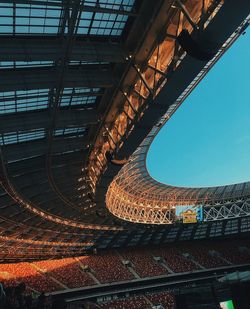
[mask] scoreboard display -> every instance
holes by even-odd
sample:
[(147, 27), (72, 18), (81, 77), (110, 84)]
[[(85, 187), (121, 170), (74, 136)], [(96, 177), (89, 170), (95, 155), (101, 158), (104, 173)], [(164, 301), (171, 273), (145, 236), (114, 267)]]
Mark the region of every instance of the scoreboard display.
[(201, 205), (179, 205), (181, 206), (176, 206), (175, 209), (176, 220), (185, 223), (194, 223), (201, 222), (203, 219), (203, 206)]

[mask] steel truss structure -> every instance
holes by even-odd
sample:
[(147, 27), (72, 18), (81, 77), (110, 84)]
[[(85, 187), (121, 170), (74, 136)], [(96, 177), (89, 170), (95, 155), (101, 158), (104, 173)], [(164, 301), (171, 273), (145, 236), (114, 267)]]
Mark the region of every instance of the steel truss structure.
[[(243, 0), (240, 6), (232, 0), (167, 0), (154, 1), (150, 0), (57, 0), (49, 1), (1, 0), (0, 5), (0, 230), (0, 258), (4, 260), (48, 258), (81, 254), (95, 247), (104, 248), (126, 245), (135, 238), (146, 242), (147, 227), (116, 219), (108, 209), (119, 217), (135, 222), (159, 223), (172, 223), (172, 211), (165, 212), (165, 186), (154, 183), (145, 170), (145, 156), (151, 140), (157, 133), (159, 128), (184, 99), (185, 93), (191, 90), (209, 68), (207, 61), (194, 62), (189, 66), (190, 57), (181, 44), (179, 39), (182, 32), (186, 30), (195, 41), (208, 34), (211, 24), (221, 24), (217, 43), (210, 50), (222, 53), (226, 47), (222, 45), (245, 19), (249, 1)], [(248, 184), (234, 186), (232, 192), (227, 188), (215, 196), (219, 199), (247, 195), (250, 189)], [(187, 189), (172, 188), (168, 193), (168, 198), (192, 202), (197, 194)], [(133, 152), (128, 165), (124, 166), (110, 187), (107, 196), (108, 210), (105, 205), (105, 196), (110, 183)], [(165, 106), (160, 100), (166, 90), (172, 97)], [(210, 202), (211, 193), (200, 190), (202, 201)], [(154, 208), (141, 207), (148, 197)], [(238, 231), (245, 233), (250, 226), (246, 221), (246, 228)], [(226, 22), (228, 14), (232, 16), (230, 24)], [(140, 199), (134, 200), (134, 194), (140, 194)], [(135, 181), (140, 191), (132, 187)], [(119, 176), (127, 174), (127, 181)], [(175, 203), (169, 203), (169, 207), (173, 207)], [(129, 207), (123, 201), (131, 203)]]
[[(204, 205), (204, 220), (206, 221), (227, 219), (250, 215), (250, 210), (248, 202), (248, 198), (250, 194), (250, 182), (218, 187), (194, 188), (175, 187), (159, 183), (150, 177), (146, 167), (146, 156), (150, 145), (164, 123), (166, 123), (188, 95), (224, 53), (241, 34), (243, 30), (248, 26), (249, 18), (247, 18), (225, 42), (212, 59), (206, 63), (204, 67), (178, 98), (169, 108), (167, 112), (153, 128), (131, 157), (129, 161), (121, 170), (112, 182), (107, 192), (106, 199), (107, 206), (111, 212), (119, 218), (133, 222), (152, 224), (170, 224), (175, 222), (174, 210), (176, 205)], [(244, 199), (240, 206), (236, 202), (229, 204), (232, 198)], [(213, 201), (221, 203), (213, 204)], [(177, 60), (181, 61), (182, 56)]]
[(243, 199), (232, 201), (228, 201), (223, 203), (219, 203), (210, 205), (205, 205), (204, 208), (204, 221), (208, 222), (209, 221), (222, 220), (241, 217), (249, 216), (250, 214), (250, 199), (248, 198), (247, 198), (242, 200)]

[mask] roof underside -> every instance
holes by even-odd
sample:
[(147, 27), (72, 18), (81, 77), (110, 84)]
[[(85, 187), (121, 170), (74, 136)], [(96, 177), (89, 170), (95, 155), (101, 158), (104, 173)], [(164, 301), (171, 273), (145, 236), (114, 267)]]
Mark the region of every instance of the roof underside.
[[(155, 18), (171, 7), (174, 1), (106, 0), (67, 0), (27, 1), (23, 0), (7, 1), (2, 0), (0, 4), (0, 161), (1, 172), (0, 205), (0, 259), (7, 261), (78, 254), (91, 247), (107, 248), (128, 245), (134, 239), (133, 245), (139, 243), (165, 240), (169, 230), (155, 227), (148, 238), (148, 228), (127, 223), (114, 218), (105, 207), (95, 203), (85, 170), (94, 146), (98, 144), (98, 133), (104, 120), (109, 124), (120, 106), (116, 103), (117, 93), (125, 83), (128, 90), (138, 73), (129, 71), (132, 66), (131, 55), (135, 54), (139, 63), (144, 65), (162, 33), (156, 32), (164, 26), (171, 16), (167, 15), (160, 20)], [(237, 232), (246, 232), (250, 227), (250, 223), (246, 221), (247, 228)], [(173, 239), (178, 238), (182, 233), (177, 231)], [(221, 231), (226, 228), (226, 223), (223, 223)]]

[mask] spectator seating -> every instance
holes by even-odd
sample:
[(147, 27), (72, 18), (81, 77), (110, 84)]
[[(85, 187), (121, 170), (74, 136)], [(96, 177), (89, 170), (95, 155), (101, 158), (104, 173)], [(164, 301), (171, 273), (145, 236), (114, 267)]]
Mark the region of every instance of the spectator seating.
[(198, 266), (191, 261), (184, 258), (176, 248), (170, 247), (165, 247), (167, 248), (162, 248), (158, 249), (154, 252), (163, 258), (170, 269), (174, 272), (183, 272), (194, 271), (200, 269)]
[(91, 277), (85, 272), (81, 269), (80, 265), (75, 259), (71, 258), (64, 258), (66, 259), (56, 260), (52, 260), (35, 262), (34, 264), (38, 267), (44, 271), (45, 271), (51, 276), (65, 285), (70, 288), (74, 288), (92, 285), (94, 283)]
[(106, 303), (99, 304), (100, 307), (104, 309), (124, 309), (128, 308), (135, 309), (139, 308), (148, 309), (146, 308), (151, 309), (153, 305), (154, 306), (160, 305), (164, 308), (169, 309), (175, 309), (175, 300), (174, 295), (169, 292), (159, 292), (147, 294), (145, 297), (141, 296), (137, 296), (121, 299), (114, 300), (105, 302)]
[[(50, 260), (28, 263), (0, 264), (0, 281), (4, 282), (4, 286), (12, 286), (17, 284), (23, 282), (32, 290), (40, 292), (48, 292), (62, 289), (82, 287), (97, 284), (97, 280), (101, 283), (106, 283), (123, 281), (135, 279), (133, 272), (123, 265), (122, 259), (130, 261), (135, 272), (142, 278), (163, 275), (168, 275), (167, 270), (160, 264), (153, 260), (153, 256), (160, 256), (167, 267), (174, 272), (178, 273), (182, 272), (195, 271), (201, 268), (191, 261), (183, 256), (183, 253), (189, 253), (198, 264), (205, 268), (214, 268), (228, 265), (229, 263), (234, 264), (241, 264), (250, 263), (250, 254), (249, 241), (245, 240), (237, 240), (237, 243), (231, 240), (219, 241), (200, 241), (189, 243), (173, 244), (170, 246), (154, 248), (142, 248), (121, 250), (118, 254), (116, 251), (111, 251), (93, 255), (79, 257), (78, 260), (74, 258), (66, 258), (58, 260)], [(82, 267), (87, 266), (91, 269), (87, 272)], [(238, 248), (242, 246), (244, 253)], [(213, 250), (215, 254), (211, 256)]]
[(174, 295), (169, 292), (163, 291), (165, 292), (159, 292), (148, 294), (146, 296), (152, 304), (156, 306), (157, 305), (161, 305), (165, 308), (170, 309), (174, 309), (175, 307), (175, 299)]
[(102, 283), (112, 282), (117, 281), (124, 281), (134, 279), (133, 274), (129, 272), (129, 270), (123, 265), (121, 260), (118, 255), (115, 251), (112, 251), (107, 253), (90, 256), (83, 257), (79, 258), (82, 264), (87, 265), (91, 268), (94, 272), (95, 277)]
[(233, 264), (241, 264), (250, 263), (250, 253), (245, 253), (247, 252), (242, 253), (239, 249), (240, 245), (244, 246), (246, 242), (242, 242), (240, 241), (235, 243), (233, 242), (229, 242), (221, 243), (219, 242), (215, 243), (213, 247), (214, 247), (216, 251), (218, 251), (221, 255), (222, 256), (226, 258), (226, 260)]
[(209, 247), (211, 246), (203, 246), (201, 242), (199, 246), (195, 244), (182, 245), (179, 249), (180, 252), (185, 253), (189, 253), (194, 259), (198, 263), (205, 268), (214, 268), (228, 265), (225, 260), (224, 260), (219, 257), (211, 255), (209, 252), (210, 248), (211, 250), (213, 249)]
[(10, 286), (17, 285), (22, 282), (23, 282), (30, 288), (36, 291), (40, 292), (44, 291), (45, 292), (60, 290), (62, 287), (48, 277), (41, 274), (29, 263), (17, 263), (15, 264), (0, 264), (0, 277), (5, 286)]
[(142, 296), (134, 296), (136, 297), (132, 297), (123, 299), (119, 299), (106, 302), (102, 304), (99, 304), (100, 307), (104, 309), (150, 309), (152, 308), (149, 303), (147, 303), (146, 299)]
[(168, 273), (166, 268), (165, 268), (158, 264), (153, 260), (153, 257), (148, 249), (144, 249), (131, 249), (123, 250), (121, 253), (125, 260), (129, 260), (133, 265), (135, 270), (140, 277), (149, 277), (163, 275)]

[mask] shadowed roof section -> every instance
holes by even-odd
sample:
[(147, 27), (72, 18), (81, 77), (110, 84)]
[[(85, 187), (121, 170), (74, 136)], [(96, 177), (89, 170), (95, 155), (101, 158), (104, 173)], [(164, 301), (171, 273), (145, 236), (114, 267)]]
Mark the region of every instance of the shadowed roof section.
[[(188, 0), (182, 1), (122, 0), (28, 1), (22, 0), (12, 1), (2, 0), (0, 4), (0, 213), (0, 245), (4, 252), (0, 258), (10, 261), (42, 258), (45, 249), (47, 258), (65, 257), (100, 249), (115, 248), (138, 244), (152, 244), (156, 240), (163, 241), (168, 231), (157, 226), (152, 229), (152, 238), (147, 237), (149, 226), (127, 222), (118, 218), (129, 220), (106, 207), (105, 200), (108, 187), (126, 162), (131, 163), (131, 156), (135, 150), (139, 159), (132, 168), (133, 174), (139, 180), (132, 185), (134, 190), (144, 183), (150, 193), (152, 181), (143, 169), (147, 146), (141, 144), (150, 132), (151, 137), (156, 133), (155, 126), (185, 89), (203, 72), (207, 62), (191, 58), (177, 40), (180, 33), (185, 29), (193, 39), (208, 41), (214, 36), (214, 48), (216, 53), (244, 20), (250, 2), (243, 0), (240, 5), (231, 0), (225, 1), (204, 1)], [(117, 198), (128, 191), (116, 191), (115, 199), (111, 204), (116, 205)], [(193, 194), (181, 190), (180, 196), (185, 197)], [(212, 222), (203, 225), (210, 231)], [(175, 241), (185, 228), (181, 226)], [(243, 224), (245, 218), (240, 217), (238, 222)], [(245, 233), (244, 229), (238, 228), (238, 233)], [(156, 190), (164, 190), (158, 183)], [(230, 14), (230, 24), (225, 22)], [(138, 196), (143, 192), (136, 191)]]

